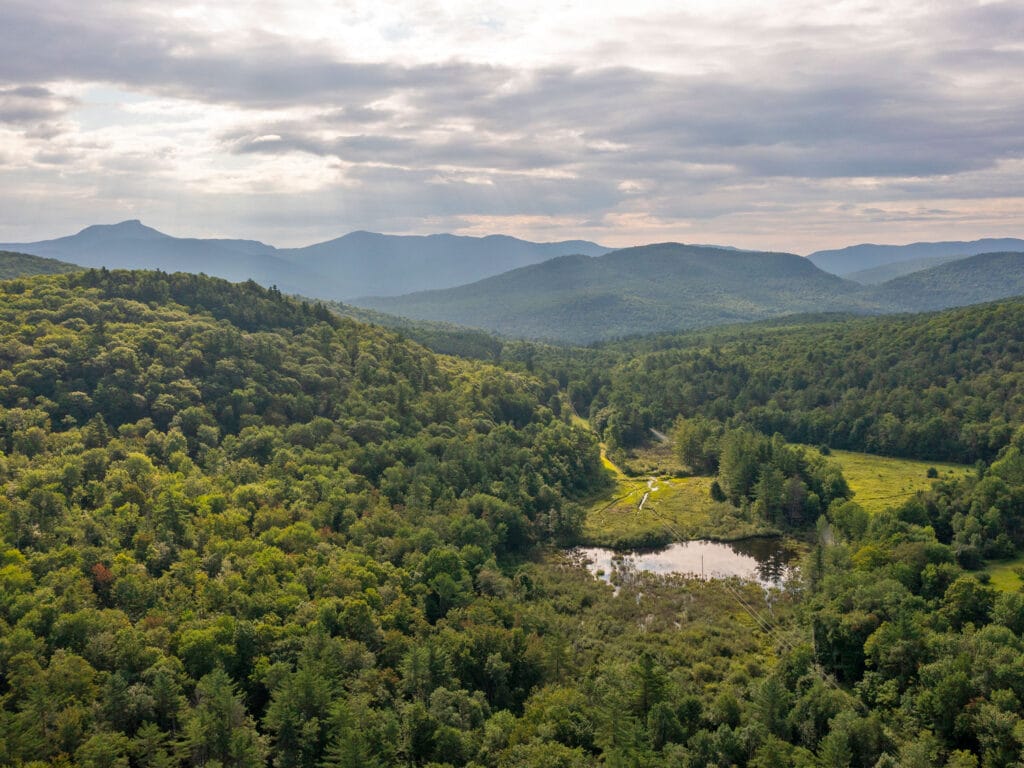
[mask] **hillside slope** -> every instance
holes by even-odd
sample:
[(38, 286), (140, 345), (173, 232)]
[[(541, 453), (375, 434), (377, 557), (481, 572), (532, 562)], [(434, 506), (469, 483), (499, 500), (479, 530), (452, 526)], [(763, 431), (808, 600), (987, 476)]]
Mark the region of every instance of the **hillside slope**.
[(80, 266), (57, 260), (23, 253), (0, 250), (0, 280), (26, 276), (65, 273), (80, 270)]
[(354, 304), (418, 319), (454, 322), (508, 335), (582, 343), (631, 335), (773, 317), (789, 313), (829, 309), (867, 312), (878, 309), (871, 300), (860, 296), (860, 287), (824, 272), (805, 259), (792, 254), (751, 252), (668, 243), (619, 250), (597, 258), (567, 256), (457, 288), (389, 298), (362, 298)]
[(879, 454), (971, 464), (978, 460), (992, 461), (1024, 419), (1024, 299), (1017, 298), (936, 312), (877, 317), (805, 316), (626, 341), (591, 350), (538, 349), (533, 365), (564, 380), (577, 412), (590, 418), (595, 429), (615, 430), (622, 439), (634, 442), (646, 439), (651, 427), (667, 432), (677, 416), (715, 418), (733, 426), (747, 425), (767, 434), (780, 433), (790, 441)]
[[(201, 765), (331, 765), (341, 738), (356, 728), (362, 741), (343, 755), (347, 765), (406, 765), (415, 740), (399, 735), (443, 677), (455, 705), (480, 714), (467, 724), (480, 744), (488, 711), (522, 711), (530, 694), (561, 679), (543, 664), (542, 643), (568, 636), (559, 626), (513, 618), (531, 578), (514, 569), (541, 544), (557, 544), (579, 529), (580, 515), (572, 501), (605, 486), (595, 437), (558, 419), (549, 406), (554, 387), (530, 376), (437, 356), (395, 335), (258, 287), (191, 275), (94, 270), (0, 282), (0, 670), (0, 765), (114, 766)], [(463, 662), (441, 668), (424, 695), (400, 683), (413, 656), (434, 647), (445, 660), (463, 652)], [(452, 753), (429, 742), (416, 762), (447, 760)], [(499, 687), (487, 683), (494, 668), (501, 670)], [(298, 693), (307, 679), (318, 692)]]
[(358, 296), (393, 296), (416, 291), (453, 287), (568, 254), (600, 255), (610, 250), (594, 243), (579, 240), (550, 243), (536, 243), (500, 235), (471, 237), (442, 234), (423, 236), (397, 236), (366, 232), (354, 232), (337, 239), (299, 249), (283, 249), (278, 253), (294, 262), (304, 264), (331, 278), (340, 288), (337, 298), (348, 299)]
[(889, 264), (920, 259), (953, 256), (964, 257), (981, 253), (1007, 251), (1024, 251), (1024, 240), (1013, 238), (986, 238), (973, 241), (922, 242), (905, 245), (888, 245), (862, 244), (839, 249), (818, 251), (809, 255), (809, 259), (821, 269), (847, 278), (853, 273)]
[(459, 285), (568, 253), (601, 254), (609, 250), (588, 241), (534, 243), (505, 236), (467, 237), (448, 235), (396, 236), (357, 231), (333, 240), (301, 248), (281, 249), (253, 240), (175, 238), (133, 220), (113, 225), (93, 225), (74, 235), (35, 243), (0, 244), (4, 248), (98, 268), (148, 269), (202, 273), (236, 282), (251, 279), (266, 287), (274, 285), (286, 292), (333, 300), (368, 294), (387, 295)]
[(1024, 252), (1004, 252), (981, 254), (935, 266), (894, 279), (876, 287), (871, 294), (878, 303), (900, 311), (925, 311), (985, 302), (1024, 294)]
[(895, 278), (967, 257), (959, 255), (927, 257), (892, 263), (857, 271), (844, 275), (845, 279), (853, 281), (863, 285), (879, 285)]

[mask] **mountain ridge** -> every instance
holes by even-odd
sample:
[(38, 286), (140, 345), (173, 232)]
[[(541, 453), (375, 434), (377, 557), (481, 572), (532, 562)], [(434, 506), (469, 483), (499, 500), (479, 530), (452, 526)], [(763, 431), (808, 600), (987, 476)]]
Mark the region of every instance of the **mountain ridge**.
[(889, 305), (898, 311), (923, 312), (1004, 299), (1024, 294), (1024, 252), (996, 252), (980, 254), (948, 262), (901, 276), (875, 287), (871, 294), (881, 303)]
[(177, 238), (147, 226), (136, 218), (117, 223), (92, 225), (73, 235), (37, 242), (0, 244), (0, 248), (68, 261), (86, 267), (103, 267), (204, 273), (237, 282), (252, 279), (266, 286), (275, 285), (283, 291), (332, 300), (376, 293), (385, 295), (454, 286), (577, 250), (596, 256), (611, 250), (586, 240), (536, 243), (501, 234), (478, 237), (448, 234), (424, 235), (389, 235), (358, 230), (327, 241), (297, 248), (278, 248), (256, 240), (217, 238)]
[(1024, 251), (1024, 239), (1012, 238), (983, 238), (971, 241), (954, 241), (920, 242), (903, 245), (892, 245), (865, 243), (837, 249), (815, 251), (807, 256), (810, 261), (823, 270), (842, 276), (890, 264), (918, 259), (951, 256), (966, 257), (982, 253)]
[(37, 275), (66, 273), (81, 270), (79, 266), (54, 259), (16, 252), (0, 250), (0, 280)]
[(669, 242), (616, 250), (598, 257), (566, 256), (453, 288), (394, 297), (362, 297), (351, 302), (359, 306), (421, 320), (445, 321), (515, 336), (582, 343), (619, 337), (742, 320), (764, 319), (794, 312), (820, 310), (824, 305), (837, 311), (872, 312), (878, 309), (857, 285), (823, 271), (797, 254), (742, 251)]

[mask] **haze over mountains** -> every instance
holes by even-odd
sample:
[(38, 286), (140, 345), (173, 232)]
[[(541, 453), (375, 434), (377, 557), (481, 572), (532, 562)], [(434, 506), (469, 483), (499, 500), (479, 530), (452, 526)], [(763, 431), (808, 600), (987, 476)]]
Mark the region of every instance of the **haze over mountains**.
[(871, 293), (881, 306), (901, 311), (920, 312), (985, 302), (1024, 294), (1024, 252), (1002, 252), (980, 254), (942, 264), (899, 277), (878, 286)]
[(880, 266), (860, 270), (844, 275), (846, 279), (865, 285), (878, 285), (901, 276), (909, 274), (958, 259), (967, 258), (959, 255), (948, 256), (928, 257), (884, 264)]
[(940, 265), (876, 286), (865, 286), (823, 271), (807, 259), (793, 254), (746, 252), (668, 243), (620, 250), (597, 258), (565, 257), (451, 289), (384, 298), (356, 299), (357, 305), (416, 319), (452, 322), (514, 336), (581, 343), (811, 312), (885, 313), (929, 310), (988, 301), (1024, 293), (1024, 253), (984, 254)]
[(445, 321), (484, 328), (506, 335), (579, 342), (772, 317), (782, 314), (823, 311), (875, 312), (880, 307), (860, 294), (860, 286), (820, 270), (806, 258), (793, 254), (744, 251), (667, 243), (618, 250), (600, 257), (567, 256), (455, 288), (388, 298), (360, 298), (354, 303), (380, 311), (426, 320)]
[(72, 236), (39, 242), (0, 244), (3, 249), (68, 261), (82, 266), (193, 272), (200, 272), (238, 282), (251, 279), (265, 286), (275, 285), (286, 292), (327, 299), (344, 299), (362, 295), (390, 295), (454, 286), (569, 253), (600, 255), (611, 249), (583, 240), (539, 244), (506, 236), (470, 237), (445, 234), (424, 236), (398, 236), (358, 232), (302, 248), (280, 249), (254, 240), (175, 238), (132, 219), (115, 225), (93, 225)]
[[(499, 235), (478, 238), (451, 235), (393, 236), (360, 231), (304, 248), (279, 249), (254, 240), (175, 238), (132, 220), (114, 225), (93, 225), (72, 236), (28, 244), (0, 244), (35, 256), (9, 254), (7, 276), (73, 269), (57, 259), (87, 267), (154, 269), (210, 274), (238, 282), (248, 280), (314, 298), (339, 301), (421, 322), (449, 323), (509, 336), (578, 343), (814, 312), (882, 313), (929, 310), (999, 299), (1024, 292), (1024, 240), (1007, 239), (886, 246), (862, 245), (804, 256), (673, 243), (639, 246), (614, 251), (584, 240), (536, 243)], [(1004, 250), (965, 257), (956, 254), (998, 245)]]
[(905, 245), (890, 245), (860, 244), (839, 249), (815, 251), (807, 257), (823, 270), (852, 279), (854, 273), (882, 266), (925, 259), (935, 259), (945, 257), (965, 257), (983, 253), (1024, 251), (1024, 240), (1015, 238), (986, 238), (972, 241), (921, 242)]

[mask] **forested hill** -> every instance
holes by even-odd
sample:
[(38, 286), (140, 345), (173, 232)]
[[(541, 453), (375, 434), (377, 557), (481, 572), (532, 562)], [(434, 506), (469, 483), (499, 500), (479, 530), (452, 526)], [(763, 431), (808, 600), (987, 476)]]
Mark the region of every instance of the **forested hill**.
[[(548, 678), (540, 627), (514, 622), (513, 582), (501, 570), (541, 545), (573, 537), (582, 513), (573, 500), (605, 483), (594, 437), (560, 420), (555, 388), (529, 376), (437, 356), (394, 335), (257, 287), (182, 274), (92, 271), (0, 282), (0, 765), (136, 765), (316, 765), (334, 754), (334, 765), (386, 765), (451, 758), (479, 743), (490, 708), (520, 712), (527, 697)], [(427, 713), (420, 692), (441, 687), (452, 707), (468, 711), (464, 738), (443, 712)], [(426, 742), (397, 735), (412, 722), (424, 729)], [(480, 601), (473, 621), (455, 618)]]
[(502, 274), (470, 285), (391, 298), (368, 298), (355, 301), (361, 306), (418, 319), (451, 322), (513, 336), (578, 343), (819, 310), (876, 311), (874, 301), (859, 294), (860, 287), (822, 271), (807, 260), (794, 254), (753, 252), (669, 243), (618, 250), (600, 257), (568, 256)]
[(312, 295), (334, 298), (349, 298), (366, 295), (391, 296), (422, 290), (437, 289), (460, 285), (567, 254), (599, 255), (611, 250), (592, 242), (579, 240), (544, 243), (531, 242), (503, 235), (476, 237), (447, 234), (397, 236), (358, 231), (330, 241), (296, 249), (281, 249), (278, 253), (297, 264), (306, 265), (329, 277), (342, 289), (333, 296), (314, 291)]
[(899, 277), (952, 261), (965, 258), (961, 255), (926, 257), (897, 262), (861, 270), (844, 275), (846, 279), (865, 285), (879, 285)]
[(82, 269), (81, 267), (62, 261), (22, 253), (0, 250), (0, 280), (23, 276), (42, 274), (57, 274), (75, 271)]
[(93, 225), (71, 236), (38, 242), (0, 245), (10, 249), (68, 261), (88, 267), (200, 272), (240, 282), (250, 278), (265, 286), (275, 285), (288, 292), (334, 300), (363, 295), (390, 295), (459, 285), (565, 254), (599, 255), (610, 250), (591, 242), (579, 240), (538, 243), (501, 235), (476, 237), (441, 234), (422, 236), (399, 236), (360, 231), (304, 247), (279, 249), (256, 240), (184, 238), (174, 237), (147, 226), (135, 219), (112, 225)]
[(1024, 252), (1002, 252), (981, 254), (931, 267), (896, 278), (876, 287), (873, 293), (879, 303), (906, 311), (927, 311), (955, 305), (964, 305), (1024, 294)]
[[(578, 351), (508, 343), (539, 376), (438, 356), (393, 334), (256, 286), (179, 274), (90, 271), (0, 282), (0, 765), (16, 768), (387, 768), (775, 767), (1012, 766), (1024, 755), (1024, 594), (997, 589), (963, 569), (1024, 546), (1024, 437), (1020, 327), (1024, 301), (885, 320), (809, 318)], [(613, 442), (637, 425), (685, 415), (672, 434), (708, 434), (700, 448), (728, 481), (742, 464), (751, 470), (749, 489), (725, 482), (737, 515), (793, 513), (793, 491), (826, 519), (793, 581), (768, 595), (757, 584), (619, 572), (614, 590), (550, 547), (574, 539), (586, 504), (608, 495), (595, 437), (568, 424), (559, 382)], [(922, 437), (936, 418), (938, 441), (959, 440), (994, 462), (872, 516), (848, 498), (842, 477), (814, 452), (746, 428), (831, 429), (852, 439)], [(855, 432), (844, 419), (860, 409), (866, 419)], [(832, 498), (807, 489), (827, 478)]]
[(821, 268), (831, 273), (852, 278), (852, 273), (907, 261), (945, 257), (965, 257), (982, 253), (1009, 251), (1024, 251), (1024, 240), (1016, 238), (985, 238), (973, 241), (922, 242), (904, 245), (886, 245), (862, 244), (839, 249), (818, 251), (809, 255), (808, 259)]
[(1024, 299), (1016, 299), (929, 314), (870, 318), (817, 316), (658, 337), (575, 353), (537, 348), (535, 366), (549, 371), (565, 384), (577, 410), (605, 432), (606, 438), (626, 444), (646, 438), (649, 426), (666, 430), (677, 416), (700, 416), (755, 428), (768, 434), (780, 431), (788, 440), (882, 454), (971, 463), (994, 458), (1024, 417)]

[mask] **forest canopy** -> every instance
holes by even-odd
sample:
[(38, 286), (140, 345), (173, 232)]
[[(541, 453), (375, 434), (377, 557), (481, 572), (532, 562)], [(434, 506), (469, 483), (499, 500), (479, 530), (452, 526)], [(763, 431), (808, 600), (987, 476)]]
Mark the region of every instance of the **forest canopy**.
[[(507, 343), (500, 348), (503, 367), (437, 355), (398, 335), (259, 287), (196, 276), (100, 271), (0, 282), (0, 764), (28, 768), (164, 768), (178, 766), (545, 768), (613, 766), (1012, 766), (1024, 758), (1024, 598), (969, 570), (1024, 545), (1024, 429), (1020, 429), (1020, 302), (886, 321), (830, 319), (632, 342), (631, 346), (573, 351)], [(577, 539), (587, 501), (610, 491), (596, 435), (580, 426), (572, 411), (585, 413), (613, 451), (646, 439), (652, 426), (666, 429), (691, 470), (716, 474), (720, 497), (799, 534), (807, 551), (799, 573), (780, 591), (734, 580), (667, 578), (626, 570), (613, 590), (560, 551)], [(941, 480), (903, 504), (868, 515), (828, 457), (795, 441), (979, 460), (969, 477)], [(944, 424), (936, 440), (920, 425)]]

